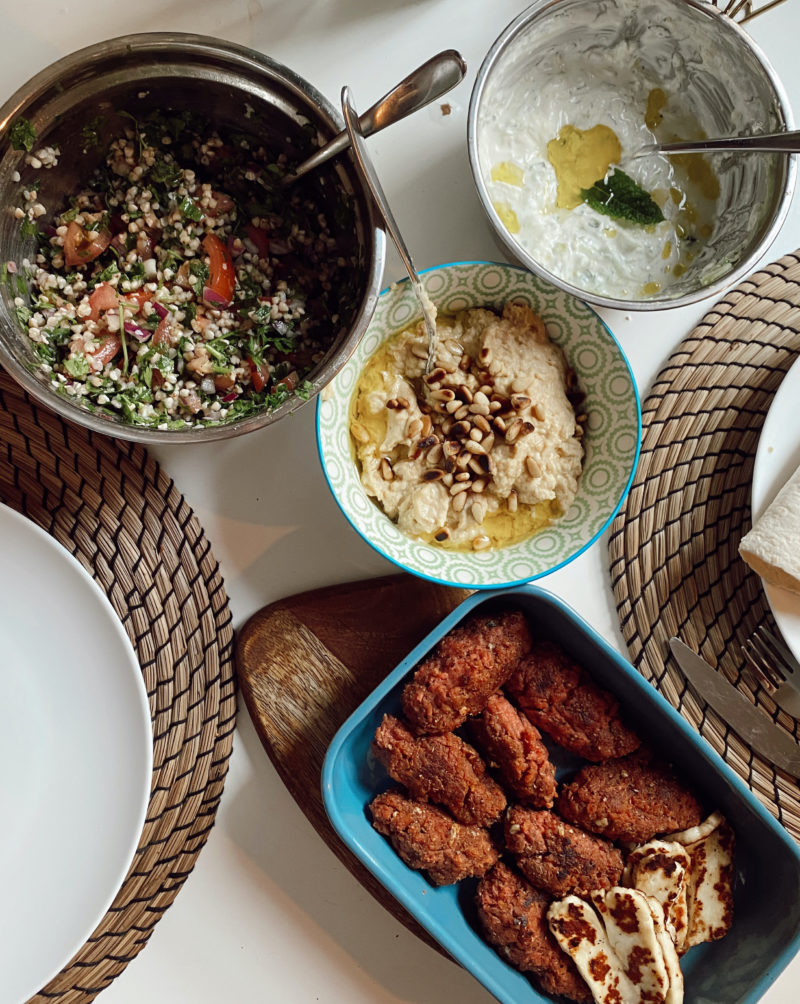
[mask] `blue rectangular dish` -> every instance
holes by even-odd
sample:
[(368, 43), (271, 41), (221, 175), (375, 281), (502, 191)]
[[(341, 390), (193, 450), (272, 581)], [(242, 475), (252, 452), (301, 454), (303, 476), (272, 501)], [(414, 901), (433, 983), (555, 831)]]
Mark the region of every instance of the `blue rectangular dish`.
[[(342, 725), (331, 743), (323, 765), (322, 791), (327, 813), (337, 833), (360, 860), (450, 954), (504, 1004), (538, 1004), (550, 1001), (529, 979), (506, 963), (481, 937), (473, 901), (475, 882), (469, 879), (454, 886), (437, 887), (402, 861), (387, 840), (373, 829), (367, 807), (375, 795), (392, 785), (381, 765), (370, 755), (370, 742), (385, 712), (399, 714), (401, 690), (417, 665), (446, 633), (471, 612), (499, 603), (524, 609), (534, 635), (554, 640), (602, 686), (616, 694), (631, 723), (655, 750), (687, 777), (700, 797), (727, 817), (736, 834), (734, 923), (725, 939), (691, 949), (682, 959), (686, 1004), (755, 1004), (800, 948), (800, 850), (784, 830), (726, 764), (649, 683), (566, 604), (539, 587), (529, 586), (472, 595), (447, 617), (397, 667)], [(575, 758), (565, 753), (561, 761), (553, 754), (559, 778), (575, 768)]]

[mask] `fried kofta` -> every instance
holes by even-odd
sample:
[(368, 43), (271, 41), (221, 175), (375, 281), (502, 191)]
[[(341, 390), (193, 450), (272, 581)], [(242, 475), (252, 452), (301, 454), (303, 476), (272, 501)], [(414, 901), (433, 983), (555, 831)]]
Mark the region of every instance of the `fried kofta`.
[(640, 738), (621, 720), (618, 702), (613, 695), (596, 685), (584, 670), (568, 657), (559, 646), (550, 641), (542, 640), (534, 643), (529, 654), (522, 659), (505, 684), (505, 688), (532, 722), (566, 749), (595, 763), (632, 753), (640, 744)]
[(468, 825), (489, 826), (499, 818), (506, 806), (507, 799), (500, 785), (487, 773), (486, 766), (476, 750), (453, 733), (415, 736), (402, 721), (387, 713), (376, 731), (372, 746), (373, 752), (384, 766), (392, 779), (405, 787), (416, 800), (434, 802), (446, 808), (458, 822)]
[(444, 811), (435, 806), (410, 799), (398, 791), (390, 791), (377, 796), (370, 805), (374, 828), (390, 840), (396, 852), (409, 867), (426, 872), (435, 885), (453, 884), (471, 876), (481, 876), (498, 860), (499, 854), (485, 828), (460, 824)]
[(621, 852), (608, 841), (579, 829), (567, 823), (552, 812), (535, 810), (520, 806), (511, 806), (505, 815), (505, 848), (515, 856), (518, 868), (534, 886), (558, 898), (571, 894), (585, 896), (597, 889), (607, 889), (619, 883), (624, 864)]
[(562, 995), (578, 1002), (590, 1002), (592, 997), (586, 984), (570, 958), (562, 952), (549, 929), (546, 917), (551, 900), (549, 896), (533, 887), (527, 880), (502, 862), (498, 862), (479, 882), (476, 893), (476, 905), (481, 926), (487, 940), (503, 958), (521, 971), (532, 974), (543, 991), (555, 995)]
[(504, 783), (519, 801), (541, 808), (549, 808), (553, 805), (557, 788), (555, 770), (538, 730), (525, 715), (512, 705), (500, 692), (495, 692), (489, 699), (482, 713), (470, 722), (471, 735), (479, 749), (484, 753), (491, 766), (496, 767)]
[(571, 781), (562, 788), (556, 803), (557, 812), (566, 820), (584, 829), (612, 840), (639, 844), (670, 831), (697, 825), (703, 817), (701, 803), (678, 779), (669, 765), (652, 759), (648, 754), (640, 753), (583, 767)]
[(468, 716), (476, 714), (482, 710), (491, 694), (501, 686), (531, 646), (531, 636), (522, 610), (514, 609), (487, 616), (474, 616), (459, 624), (440, 641), (431, 655), (422, 662), (403, 691), (402, 705), (405, 716), (417, 733), (432, 733), (452, 731), (462, 725)]

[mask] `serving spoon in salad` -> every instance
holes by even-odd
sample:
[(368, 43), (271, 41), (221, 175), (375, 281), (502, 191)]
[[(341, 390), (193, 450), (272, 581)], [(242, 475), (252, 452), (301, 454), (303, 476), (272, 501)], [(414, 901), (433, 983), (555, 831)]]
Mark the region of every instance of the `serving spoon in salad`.
[(356, 165), (364, 183), (370, 192), (382, 217), (387, 230), (397, 249), (409, 275), (413, 289), (422, 310), (424, 323), (428, 337), (428, 354), (425, 367), (425, 374), (429, 373), (433, 367), (436, 348), (436, 307), (428, 297), (404, 240), (397, 225), (367, 150), (364, 136), (358, 115), (351, 98), (349, 89), (346, 85), (342, 90), (341, 99), (345, 123)]
[[(358, 118), (363, 136), (369, 136), (421, 109), (448, 92), (462, 80), (466, 72), (466, 63), (457, 51), (450, 49), (438, 53), (413, 71)], [(284, 177), (282, 184), (287, 186), (347, 148), (350, 143), (348, 131), (344, 129)]]

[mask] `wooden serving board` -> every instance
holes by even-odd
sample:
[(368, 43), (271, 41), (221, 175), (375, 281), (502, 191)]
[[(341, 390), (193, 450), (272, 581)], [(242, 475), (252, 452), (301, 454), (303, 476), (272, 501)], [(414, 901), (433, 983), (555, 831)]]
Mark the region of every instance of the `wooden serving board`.
[(235, 664), (242, 695), (262, 743), (290, 793), (322, 838), (363, 885), (393, 916), (435, 949), (442, 950), (343, 844), (328, 820), (321, 796), (321, 768), (329, 743), (344, 720), (429, 631), (470, 594), (468, 590), (441, 586), (404, 573), (313, 590), (283, 599), (258, 611), (238, 631), (235, 642)]

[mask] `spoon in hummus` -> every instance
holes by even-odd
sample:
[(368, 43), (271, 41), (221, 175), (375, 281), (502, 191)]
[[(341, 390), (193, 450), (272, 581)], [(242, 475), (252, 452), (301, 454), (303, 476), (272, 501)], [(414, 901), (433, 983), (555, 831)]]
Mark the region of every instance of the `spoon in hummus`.
[(364, 183), (370, 192), (382, 217), (387, 230), (397, 249), (410, 278), (414, 291), (423, 313), (423, 320), (428, 337), (428, 354), (425, 369), (426, 374), (431, 371), (435, 359), (436, 345), (436, 307), (428, 297), (404, 240), (397, 225), (366, 148), (366, 144), (357, 113), (351, 99), (349, 88), (345, 86), (342, 90), (341, 101), (346, 128), (358, 170)]
[[(375, 133), (419, 110), (445, 94), (462, 81), (466, 72), (466, 63), (457, 51), (450, 49), (438, 53), (414, 70), (383, 97), (359, 117), (362, 132), (365, 137)], [(284, 178), (282, 184), (287, 186), (347, 148), (351, 140), (346, 129), (340, 132)]]

